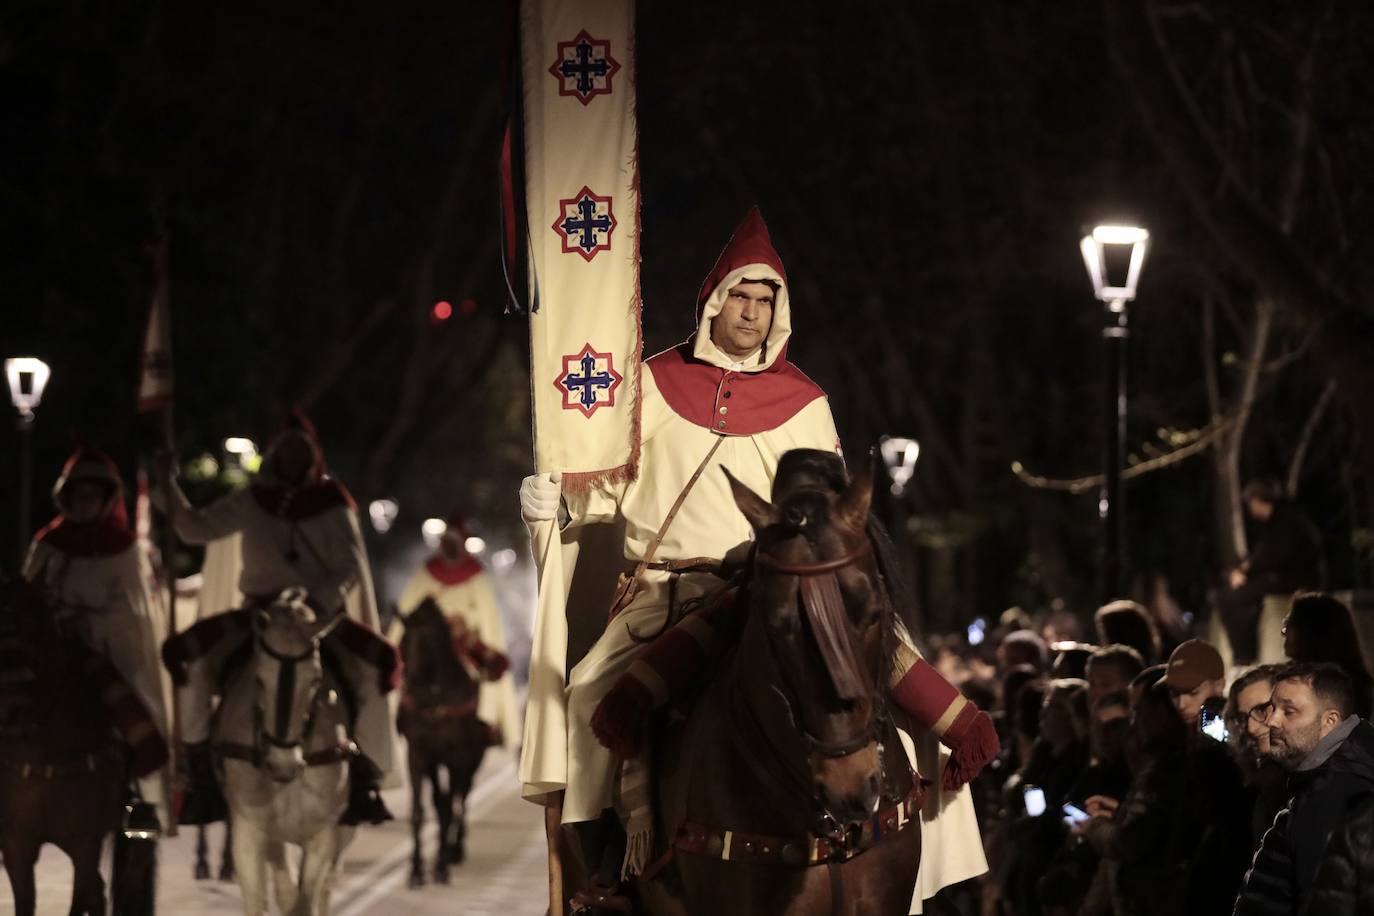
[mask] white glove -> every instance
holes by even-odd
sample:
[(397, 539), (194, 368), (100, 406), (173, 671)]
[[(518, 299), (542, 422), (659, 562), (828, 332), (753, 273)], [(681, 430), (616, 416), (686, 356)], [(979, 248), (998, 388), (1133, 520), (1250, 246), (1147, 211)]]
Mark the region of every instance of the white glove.
[(561, 505), (561, 472), (555, 471), (550, 473), (532, 475), (524, 479), (520, 488), (521, 517), (528, 524), (556, 519)]

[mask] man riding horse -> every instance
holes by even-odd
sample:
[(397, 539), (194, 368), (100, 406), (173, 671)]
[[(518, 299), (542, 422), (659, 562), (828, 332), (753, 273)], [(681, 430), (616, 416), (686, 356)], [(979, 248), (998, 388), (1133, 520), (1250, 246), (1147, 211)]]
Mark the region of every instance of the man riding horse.
[[(379, 823), (392, 818), (379, 794), (379, 781), (390, 769), (394, 737), (384, 689), (395, 666), (394, 652), (377, 633), (378, 618), (368, 564), (353, 498), (339, 481), (327, 473), (317, 435), (305, 416), (296, 410), (265, 451), (261, 470), (252, 484), (202, 508), (193, 508), (171, 476), (170, 463), (161, 468), (161, 499), (169, 491), (177, 502), (171, 514), (179, 538), (200, 545), (238, 533), (242, 537), (239, 588), (249, 609), (263, 608), (289, 588), (303, 588), (311, 605), (324, 619), (347, 613), (350, 625), (334, 628), (323, 645), (349, 689), (355, 714), (352, 736), (360, 751), (352, 760), (350, 801), (343, 823)], [(181, 695), (182, 729), (196, 797), (212, 797), (214, 773), (210, 743), (212, 699), (218, 692), (224, 646), (247, 639), (251, 622), (248, 615), (232, 613), (209, 617), (169, 646), (163, 655), (179, 681), (186, 683)]]
[[(659, 633), (685, 602), (706, 598), (723, 589), (723, 571), (744, 561), (753, 540), (752, 528), (739, 511), (723, 468), (752, 491), (769, 493), (780, 457), (792, 449), (840, 450), (826, 394), (786, 358), (792, 322), (785, 270), (756, 208), (748, 213), (703, 283), (697, 302), (697, 330), (692, 339), (647, 359), (642, 377), (641, 461), (638, 479), (578, 493), (562, 493), (559, 482), (546, 473), (526, 478), (521, 489), (521, 514), (529, 524), (556, 518), (563, 528), (621, 518), (625, 525), (625, 557), (635, 568), (617, 593), (611, 621), (590, 651), (570, 672), (567, 693), (568, 744), (567, 785), (562, 804), (562, 822), (575, 824), (594, 884), (578, 896), (580, 906), (625, 906), (614, 890), (624, 863), (633, 867), (643, 859), (641, 828), (632, 822), (628, 841), (612, 808), (622, 782), (621, 763), (593, 732), (592, 719), (597, 707), (637, 659), (644, 638)], [(990, 722), (912, 654), (906, 664), (916, 674), (892, 692), (895, 701), (955, 748), (959, 779), (967, 780), (997, 751)]]
[[(60, 515), (35, 535), (23, 567), (23, 577), (38, 586), (56, 609), (59, 625), (109, 660), (146, 709), (158, 732), (131, 738), (165, 743), (167, 728), (147, 570), (127, 518), (122, 480), (114, 460), (89, 445), (80, 445), (65, 464), (53, 492)], [(135, 806), (128, 827), (144, 835), (155, 835), (168, 816), (164, 774), (156, 773), (138, 780), (137, 789), (146, 804)]]

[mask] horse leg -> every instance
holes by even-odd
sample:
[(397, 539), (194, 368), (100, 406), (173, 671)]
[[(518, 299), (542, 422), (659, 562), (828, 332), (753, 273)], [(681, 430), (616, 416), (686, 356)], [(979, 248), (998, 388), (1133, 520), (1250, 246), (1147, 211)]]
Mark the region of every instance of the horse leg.
[(16, 916), (34, 916), (36, 908), (36, 890), (34, 870), (38, 854), (38, 846), (34, 844), (21, 844), (11, 840), (4, 844), (3, 855), (4, 865), (10, 882), (15, 904)]
[(105, 885), (99, 869), (104, 836), (87, 837), (67, 850), (73, 866), (73, 891), (70, 916), (106, 916)]
[(197, 836), (195, 848), (195, 861), (193, 873), (194, 880), (199, 881), (208, 880), (210, 876), (210, 871), (207, 859), (208, 853), (207, 830), (206, 826), (202, 824), (197, 827)]
[(218, 880), (222, 882), (233, 882), (236, 877), (232, 843), (232, 823), (226, 818), (225, 825), (225, 832), (222, 847), (222, 852)]
[(301, 896), (300, 889), (293, 878), (287, 856), (286, 844), (278, 840), (268, 840), (264, 852), (264, 860), (268, 875), (273, 887), (278, 910), (283, 913), (289, 913), (296, 907)]
[(451, 858), (450, 852), (451, 846), (450, 832), (452, 823), (452, 793), (451, 788), (452, 770), (445, 765), (437, 764), (432, 769), (430, 775), (432, 786), (432, 800), (436, 812), (438, 840), (434, 876), (437, 883), (446, 884), (450, 881), (448, 868)]
[(315, 916), (327, 913), (329, 891), (338, 855), (339, 841), (339, 828), (334, 824), (321, 830), (306, 843), (303, 850), (298, 896), (294, 908), (284, 911), (287, 916)]
[(266, 847), (267, 841), (263, 828), (244, 819), (237, 824), (232, 836), (234, 859), (239, 866), (237, 874), (243, 909), (245, 916), (265, 916), (267, 909), (265, 886)]
[(466, 819), (466, 792), (452, 788), (450, 806), (454, 834), (450, 854), (450, 861), (456, 865), (462, 864), (465, 859)]
[(413, 889), (422, 887), (425, 883), (423, 864), (422, 829), (424, 820), (423, 799), (423, 791), (425, 771), (421, 764), (415, 743), (411, 742), (408, 748), (408, 766), (412, 797), (411, 820), (413, 848), (412, 857), (412, 868), (408, 885)]

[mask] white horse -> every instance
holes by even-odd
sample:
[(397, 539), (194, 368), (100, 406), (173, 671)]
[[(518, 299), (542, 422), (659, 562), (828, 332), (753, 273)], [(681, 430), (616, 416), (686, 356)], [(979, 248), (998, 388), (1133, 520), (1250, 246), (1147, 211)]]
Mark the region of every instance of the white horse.
[[(232, 676), (225, 688), (215, 736), (216, 750), (224, 762), (223, 785), (231, 816), (234, 856), (245, 916), (266, 916), (266, 877), (270, 866), (278, 909), (288, 916), (327, 916), (333, 871), (354, 830), (337, 824), (348, 800), (351, 745), (347, 733), (347, 714), (340, 702), (340, 690), (321, 662), (320, 643), (333, 622), (319, 622), (299, 590), (289, 590), (270, 606), (254, 615), (254, 639), (248, 663)], [(302, 855), (296, 880), (286, 858), (286, 843), (301, 847)]]

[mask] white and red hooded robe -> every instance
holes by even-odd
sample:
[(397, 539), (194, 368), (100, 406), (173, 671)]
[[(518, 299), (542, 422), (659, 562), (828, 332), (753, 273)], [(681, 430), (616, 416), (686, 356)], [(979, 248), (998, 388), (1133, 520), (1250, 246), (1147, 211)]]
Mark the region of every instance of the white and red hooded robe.
[[(384, 774), (390, 772), (394, 735), (385, 695), (393, 681), (394, 652), (382, 649), (375, 595), (355, 502), (342, 483), (328, 474), (317, 434), (305, 415), (293, 410), (286, 426), (264, 452), (264, 473), (248, 485), (201, 509), (192, 506), (175, 483), (172, 488), (177, 505), (171, 516), (179, 538), (191, 544), (215, 544), (215, 583), (206, 582), (206, 592), (218, 595), (221, 604), (229, 591), (221, 580), (237, 571), (237, 592), (249, 601), (270, 599), (288, 588), (304, 588), (313, 604), (330, 612), (343, 608), (349, 618), (374, 635), (360, 638), (358, 651), (341, 659), (358, 695), (357, 744)], [(170, 660), (164, 655), (182, 685), (183, 739), (191, 744), (209, 739), (210, 696), (215, 686), (187, 659)], [(287, 436), (303, 436), (313, 451), (313, 462), (303, 482), (292, 484), (271, 477), (273, 451)], [(202, 606), (202, 622), (228, 608)], [(186, 651), (184, 639), (177, 648)]]
[[(825, 393), (785, 358), (792, 325), (786, 274), (757, 209), (744, 218), (705, 280), (697, 300), (697, 330), (691, 340), (649, 358), (642, 367), (641, 461), (637, 479), (565, 495), (569, 519), (563, 533), (564, 545), (576, 545), (578, 526), (614, 520), (624, 521), (624, 561), (638, 563), (703, 458), (718, 445), (710, 463), (688, 494), (653, 558), (657, 561), (744, 556), (753, 532), (736, 505), (722, 466), (757, 492), (769, 492), (780, 455), (794, 448), (837, 449), (838, 439)], [(522, 771), (525, 796), (535, 798), (566, 787), (562, 814), (565, 823), (595, 819), (612, 804), (619, 778), (618, 761), (597, 741), (588, 724), (597, 703), (631, 662), (638, 647), (629, 633), (654, 633), (667, 617), (670, 599), (681, 602), (720, 587), (722, 581), (709, 574), (648, 569), (641, 578), (638, 593), (571, 672), (565, 698), (531, 696), (530, 704), (566, 702), (566, 735), (557, 727), (527, 730)], [(728, 356), (711, 341), (711, 321), (722, 310), (731, 289), (743, 281), (766, 281), (776, 286), (770, 330), (759, 350), (741, 359)], [(604, 619), (607, 608), (563, 608), (563, 595), (540, 594), (540, 613)], [(532, 665), (564, 665), (563, 658), (532, 658)]]
[[(452, 621), (458, 621), (485, 646), (506, 654), (508, 649), (500, 608), (489, 573), (477, 559), (460, 547), (456, 559), (437, 551), (411, 578), (396, 603), (401, 618), (410, 613), (427, 598), (432, 598), (446, 617)], [(478, 705), (478, 717), (497, 728), (505, 747), (514, 749), (521, 741), (521, 724), (512, 674), (506, 671), (498, 680), (481, 682)], [(447, 519), (448, 528), (445, 537), (453, 537), (461, 544), (469, 535), (465, 519), (455, 513)], [(388, 637), (398, 646), (403, 628), (401, 620), (393, 621)]]
[[(178, 488), (173, 488), (178, 505), (172, 517), (179, 537), (189, 544), (208, 544), (237, 536), (239, 540), (237, 592), (250, 599), (272, 597), (289, 587), (304, 587), (315, 603), (332, 611), (345, 602), (351, 618), (375, 630), (379, 622), (372, 581), (355, 502), (342, 483), (328, 474), (316, 432), (304, 416), (294, 411), (286, 427), (266, 449), (263, 468), (270, 468), (273, 448), (287, 435), (302, 435), (314, 451), (314, 460), (304, 482), (292, 485), (273, 479), (268, 471), (248, 485), (203, 508), (193, 507)], [(225, 591), (216, 583), (216, 592)]]
[[(116, 669), (138, 696), (164, 741), (168, 732), (152, 598), (148, 586), (150, 578), (147, 560), (128, 521), (122, 480), (114, 460), (89, 445), (80, 445), (65, 464), (53, 492), (61, 513), (35, 535), (21, 571), (25, 579), (41, 587), (60, 612), (74, 616), (76, 631)], [(64, 489), (78, 481), (96, 481), (108, 487), (109, 499), (100, 517), (88, 523), (76, 523), (65, 515)], [(162, 773), (138, 780), (144, 799), (157, 806), (164, 825), (167, 821)]]

